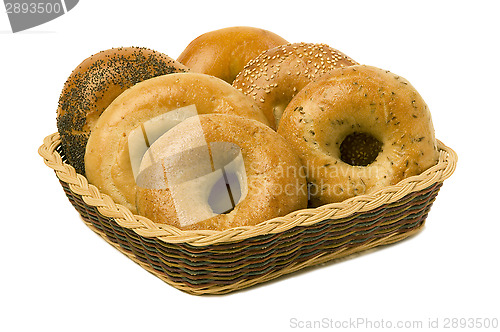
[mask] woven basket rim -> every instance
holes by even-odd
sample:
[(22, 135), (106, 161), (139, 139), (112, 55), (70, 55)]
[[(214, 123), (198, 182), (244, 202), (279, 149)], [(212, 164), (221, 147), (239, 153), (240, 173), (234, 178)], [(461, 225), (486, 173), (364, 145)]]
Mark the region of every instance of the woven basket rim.
[(373, 193), (356, 196), (339, 203), (333, 203), (314, 208), (310, 208), (294, 211), (284, 216), (271, 219), (253, 226), (248, 226), (233, 228), (221, 231), (203, 230), (181, 230), (173, 226), (162, 224), (158, 224), (143, 216), (135, 215), (127, 208), (114, 202), (109, 196), (102, 193), (93, 185), (89, 184), (85, 177), (77, 173), (73, 167), (65, 163), (56, 149), (60, 144), (60, 135), (56, 132), (46, 137), (38, 150), (46, 165), (54, 170), (59, 180), (68, 183), (70, 190), (81, 196), (86, 204), (97, 209), (103, 216), (114, 219), (119, 226), (132, 230), (139, 235), (148, 238), (155, 238), (168, 243), (182, 243), (197, 246), (203, 246), (241, 241), (261, 235), (278, 233), (283, 232), (297, 226), (309, 226), (326, 219), (343, 219), (355, 213), (373, 210), (385, 204), (389, 204), (397, 201), (410, 193), (422, 190), (445, 180), (451, 176), (455, 170), (458, 158), (456, 152), (438, 140), (439, 159), (437, 164), (418, 175), (406, 178), (394, 185), (384, 187)]

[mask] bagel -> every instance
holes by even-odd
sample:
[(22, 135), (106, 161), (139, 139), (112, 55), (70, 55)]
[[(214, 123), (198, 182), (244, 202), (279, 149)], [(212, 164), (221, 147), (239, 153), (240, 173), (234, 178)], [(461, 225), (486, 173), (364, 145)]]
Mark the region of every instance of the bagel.
[(249, 61), (257, 56), (262, 52), (269, 49), (289, 42), (272, 32), (263, 29), (241, 26), (218, 29), (217, 30), (205, 33), (193, 40), (180, 55), (177, 60), (187, 66), (193, 71), (208, 74), (222, 79), (231, 84), (237, 75)]
[(84, 175), (84, 159), (85, 149), (89, 135), (95, 123), (101, 114), (112, 101), (126, 89), (141, 81), (157, 76), (177, 72), (185, 72), (189, 69), (166, 55), (149, 49), (137, 47), (125, 47), (105, 50), (91, 56), (75, 68), (65, 83), (59, 99), (57, 114), (57, 126), (61, 139), (61, 144), (68, 163), (74, 167), (77, 172)]
[[(307, 194), (306, 179), (300, 172), (302, 166), (299, 159), (282, 137), (269, 127), (257, 121), (236, 116), (221, 114), (204, 114), (187, 119), (166, 133), (153, 143), (148, 151), (150, 158), (144, 157), (141, 166), (141, 174), (138, 179), (137, 204), (139, 213), (157, 223), (167, 224), (183, 229), (224, 230), (232, 227), (249, 226), (307, 207)], [(226, 197), (231, 187), (234, 198), (232, 205), (227, 203), (228, 208), (220, 208), (213, 196), (223, 193)]]
[[(136, 209), (135, 204), (136, 186), (133, 166), (142, 155), (140, 151), (143, 142), (132, 141), (140, 135), (133, 135), (129, 137), (131, 133), (140, 133), (143, 128), (154, 127), (150, 130), (156, 138), (174, 125), (188, 117), (196, 114), (217, 113), (233, 114), (250, 118), (260, 121), (267, 125), (267, 120), (252, 100), (225, 82), (215, 77), (203, 74), (187, 73), (176, 73), (157, 77), (141, 82), (126, 90), (111, 103), (98, 119), (89, 137), (85, 155), (85, 168), (88, 181), (99, 188), (103, 193), (109, 195), (117, 203), (125, 206), (135, 213)], [(152, 144), (154, 140), (149, 137), (148, 144)]]
[(325, 73), (333, 69), (357, 64), (354, 60), (337, 50), (323, 44), (297, 43), (275, 47), (264, 52), (249, 62), (233, 82), (233, 86), (256, 100), (274, 129), (278, 126), (282, 113), (292, 98), (304, 87), (310, 82)]
[(277, 130), (292, 146), (304, 163), (310, 188), (311, 206), (317, 206), (328, 203), (339, 202), (356, 195), (371, 193), (385, 186), (393, 185), (406, 177), (419, 174), (436, 163), (438, 158), (438, 151), (431, 116), (428, 107), (420, 95), (407, 80), (388, 71), (369, 66), (356, 65), (331, 71), (299, 92), (286, 108)]

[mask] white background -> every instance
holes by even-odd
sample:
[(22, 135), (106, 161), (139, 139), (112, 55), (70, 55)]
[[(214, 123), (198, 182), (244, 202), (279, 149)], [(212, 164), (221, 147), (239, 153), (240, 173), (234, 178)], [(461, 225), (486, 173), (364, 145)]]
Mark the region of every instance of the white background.
[[(349, 321), (364, 318), (374, 323), (421, 320), (424, 326), (438, 318), (441, 328), (447, 318), (500, 318), (498, 257), (500, 229), (498, 142), (500, 65), (498, 9), (494, 1), (288, 1), (251, 1), (238, 6), (236, 1), (173, 2), (169, 1), (112, 1), (82, 0), (71, 12), (57, 19), (24, 32), (12, 34), (5, 11), (0, 12), (0, 92), (2, 160), (0, 164), (3, 181), (0, 251), (0, 331), (174, 331), (178, 330), (277, 331), (300, 330), (294, 323), (321, 320)], [(401, 243), (354, 258), (316, 268), (230, 295), (196, 297), (177, 290), (148, 273), (111, 247), (86, 227), (66, 198), (52, 170), (45, 166), (36, 152), (44, 137), (56, 131), (56, 109), (60, 91), (68, 75), (83, 59), (103, 49), (120, 46), (143, 46), (155, 49), (176, 58), (190, 41), (204, 32), (235, 25), (248, 25), (271, 30), (291, 42), (322, 42), (342, 51), (359, 62), (390, 70), (408, 79), (430, 105), (437, 137), (459, 154), (458, 168), (442, 189), (420, 234)]]

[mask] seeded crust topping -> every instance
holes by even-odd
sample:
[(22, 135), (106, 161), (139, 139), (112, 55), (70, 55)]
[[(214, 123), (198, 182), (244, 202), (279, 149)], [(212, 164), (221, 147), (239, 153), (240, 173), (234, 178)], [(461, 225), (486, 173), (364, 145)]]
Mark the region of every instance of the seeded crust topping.
[(118, 94), (137, 83), (153, 77), (176, 72), (185, 72), (187, 69), (166, 55), (146, 48), (134, 47), (127, 48), (115, 48), (99, 52), (82, 62), (73, 72), (66, 82), (59, 99), (57, 115), (57, 127), (61, 137), (62, 148), (70, 164), (75, 167), (76, 171), (81, 174), (85, 174), (84, 161), (85, 148), (92, 126), (100, 115)]
[[(301, 43), (283, 45), (266, 51), (248, 63), (233, 82), (233, 86), (260, 103), (263, 110), (268, 117), (273, 116), (277, 123), (283, 110), (291, 99), (308, 83), (333, 69), (354, 65), (358, 63), (341, 52), (325, 44)], [(276, 113), (275, 107), (281, 108), (281, 112)]]

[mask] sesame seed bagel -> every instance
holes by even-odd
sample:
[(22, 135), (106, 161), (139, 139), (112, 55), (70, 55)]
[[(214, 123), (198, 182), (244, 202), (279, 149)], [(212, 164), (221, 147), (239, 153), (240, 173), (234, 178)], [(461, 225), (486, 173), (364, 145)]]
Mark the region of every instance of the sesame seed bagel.
[(289, 42), (272, 32), (263, 29), (241, 26), (218, 29), (217, 30), (205, 33), (192, 41), (176, 60), (188, 66), (193, 71), (208, 74), (222, 79), (231, 84), (237, 75), (249, 61), (257, 56), (262, 52), (269, 49)]
[(278, 126), (282, 113), (292, 98), (304, 87), (310, 82), (325, 73), (333, 69), (357, 64), (354, 60), (337, 50), (323, 44), (297, 43), (279, 46), (266, 51), (249, 62), (233, 82), (233, 86), (256, 100), (275, 130)]
[[(138, 186), (137, 203), (139, 213), (158, 223), (168, 224), (183, 229), (221, 230), (241, 226), (250, 226), (307, 207), (307, 190), (305, 176), (301, 176), (301, 162), (284, 139), (268, 126), (254, 120), (236, 116), (220, 114), (205, 114), (189, 118), (161, 136), (148, 150), (156, 164), (144, 158), (141, 165), (142, 175), (153, 180), (145, 180), (146, 186)], [(211, 200), (214, 193), (234, 196), (228, 209), (218, 210)], [(241, 152), (240, 167), (229, 161), (238, 159), (232, 157), (228, 148), (216, 149), (221, 145), (238, 147), (236, 157)]]
[(141, 142), (130, 141), (129, 136), (132, 132), (140, 134), (143, 126), (145, 131), (152, 127), (150, 132), (144, 135), (148, 145), (153, 144), (152, 133), (156, 137), (166, 131), (173, 125), (184, 119), (183, 110), (194, 110), (194, 114), (220, 113), (237, 115), (257, 120), (267, 125), (267, 120), (258, 107), (252, 100), (225, 82), (215, 77), (203, 74), (191, 73), (175, 73), (167, 75), (159, 76), (136, 84), (119, 95), (106, 109), (98, 119), (91, 133), (86, 147), (85, 162), (86, 177), (90, 183), (96, 186), (104, 193), (112, 197), (115, 202), (125, 206), (135, 213), (136, 209), (135, 201), (136, 189), (134, 170), (134, 165), (142, 156), (131, 149)]
[(61, 139), (61, 144), (69, 164), (73, 166), (79, 174), (85, 174), (84, 159), (85, 149), (89, 135), (95, 123), (101, 114), (114, 99), (125, 90), (137, 83), (156, 76), (178, 72), (185, 72), (189, 69), (166, 55), (149, 49), (137, 47), (125, 47), (105, 50), (91, 56), (75, 68), (65, 83), (59, 101), (57, 112), (57, 126)]
[(369, 66), (356, 65), (331, 71), (299, 92), (286, 108), (277, 131), (292, 145), (306, 167), (312, 206), (341, 201), (356, 195), (371, 193), (385, 186), (392, 185), (407, 177), (419, 174), (436, 163), (438, 159), (438, 151), (431, 117), (428, 107), (420, 95), (407, 80), (388, 71)]

